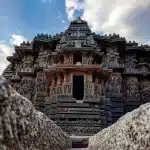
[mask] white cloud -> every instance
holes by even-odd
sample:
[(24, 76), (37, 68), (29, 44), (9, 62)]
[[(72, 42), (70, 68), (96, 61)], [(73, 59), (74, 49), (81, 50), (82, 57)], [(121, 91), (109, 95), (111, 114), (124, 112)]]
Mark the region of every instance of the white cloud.
[(15, 34), (12, 34), (12, 36), (10, 40), (10, 45), (9, 45), (4, 41), (0, 41), (0, 75), (9, 63), (6, 58), (7, 56), (11, 56), (14, 51), (13, 45), (16, 44), (14, 45), (19, 45), (24, 41), (26, 40), (23, 36)]
[(1, 41), (0, 44), (0, 75), (9, 63), (6, 59), (7, 56), (11, 56), (13, 52), (13, 48), (7, 45), (5, 42)]
[(104, 32), (104, 34), (114, 33), (119, 34), (122, 36), (124, 36), (129, 40), (136, 40), (140, 42), (149, 42), (150, 37), (149, 32), (149, 28), (150, 22), (149, 17), (150, 19), (149, 13), (150, 15), (150, 0), (143, 0), (145, 1), (139, 0), (88, 0), (80, 1), (78, 0), (66, 0), (66, 9), (69, 21), (71, 17), (71, 19), (72, 19), (76, 11), (76, 10), (80, 10), (83, 9), (84, 11), (82, 17), (82, 19), (84, 19), (92, 26), (92, 30), (95, 32)]
[(23, 41), (27, 41), (23, 36), (15, 34), (12, 34), (12, 38), (10, 39), (10, 43), (13, 45), (20, 45)]
[(82, 10), (84, 7), (84, 1), (82, 0), (65, 0), (66, 8), (66, 10), (68, 17), (69, 20), (73, 20), (74, 19), (74, 15), (75, 11), (80, 10)]

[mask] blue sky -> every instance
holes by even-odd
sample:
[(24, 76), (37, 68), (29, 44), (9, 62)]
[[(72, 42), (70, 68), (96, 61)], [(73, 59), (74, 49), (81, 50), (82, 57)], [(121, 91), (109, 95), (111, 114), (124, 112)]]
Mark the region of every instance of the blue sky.
[(134, 40), (143, 44), (150, 44), (150, 0), (0, 0), (0, 56), (0, 75), (4, 69), (7, 65), (6, 57), (10, 55), (14, 52), (13, 45), (18, 45), (25, 40), (32, 40), (36, 34), (41, 33), (55, 34), (56, 33), (63, 32), (68, 26), (70, 21), (77, 18), (79, 16), (88, 22), (93, 32), (99, 33), (110, 34), (116, 33), (123, 37), (126, 37), (127, 41)]
[(67, 16), (65, 10), (65, 1), (63, 0), (53, 0), (49, 1), (39, 0), (0, 0), (0, 22), (1, 26), (0, 35), (0, 41), (3, 40), (9, 41), (10, 38), (13, 33), (17, 34), (22, 35), (28, 39), (32, 39), (36, 34), (42, 32), (46, 32), (52, 34), (63, 31), (64, 29), (68, 24)]

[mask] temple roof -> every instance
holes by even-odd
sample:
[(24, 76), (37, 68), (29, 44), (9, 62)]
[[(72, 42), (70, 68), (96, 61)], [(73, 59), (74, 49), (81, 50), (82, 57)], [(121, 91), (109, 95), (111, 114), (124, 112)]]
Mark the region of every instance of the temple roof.
[(78, 24), (83, 24), (81, 23), (86, 24), (88, 23), (80, 18), (82, 17), (78, 17), (77, 19), (72, 21), (71, 24), (77, 23)]
[(91, 51), (100, 51), (101, 48), (99, 43), (110, 43), (108, 44), (116, 43), (116, 44), (120, 43), (120, 45), (125, 46), (126, 44), (126, 51), (132, 51), (137, 49), (141, 51), (150, 51), (150, 47), (146, 45), (144, 45), (138, 46), (138, 43), (134, 41), (133, 42), (129, 41), (128, 43), (124, 37), (120, 37), (120, 35), (113, 33), (115, 34), (103, 35), (97, 34), (91, 31), (91, 30), (87, 22), (88, 21), (83, 20), (79, 17), (75, 20), (71, 21), (69, 26), (68, 27), (65, 31), (55, 35), (41, 34), (36, 35), (31, 43), (27, 42), (28, 43), (23, 42), (20, 46), (15, 46), (15, 50), (20, 53), (28, 51), (31, 51), (36, 48), (34, 48), (35, 43), (39, 43), (44, 44), (53, 51), (58, 52), (64, 52), (78, 51), (83, 50), (83, 51), (87, 50), (88, 52)]

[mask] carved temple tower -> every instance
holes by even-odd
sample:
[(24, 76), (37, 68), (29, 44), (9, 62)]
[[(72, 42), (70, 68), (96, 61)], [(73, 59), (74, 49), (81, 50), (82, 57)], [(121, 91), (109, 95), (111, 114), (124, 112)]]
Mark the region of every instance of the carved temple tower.
[(36, 36), (31, 43), (23, 43), (19, 46), (15, 46), (15, 53), (11, 56), (7, 58), (10, 64), (4, 71), (3, 75), (7, 78), (11, 85), (20, 93), (32, 101), (37, 109), (43, 112), (54, 121), (65, 131), (70, 134), (79, 135), (92, 135), (113, 123), (123, 114), (136, 108), (141, 104), (150, 101), (150, 55), (150, 47), (141, 45), (140, 47), (136, 42), (126, 42), (125, 38), (121, 38), (120, 36), (115, 34), (102, 36), (94, 33), (89, 29), (88, 23), (79, 18), (71, 22), (67, 30), (63, 33), (57, 34), (53, 36), (41, 34)]

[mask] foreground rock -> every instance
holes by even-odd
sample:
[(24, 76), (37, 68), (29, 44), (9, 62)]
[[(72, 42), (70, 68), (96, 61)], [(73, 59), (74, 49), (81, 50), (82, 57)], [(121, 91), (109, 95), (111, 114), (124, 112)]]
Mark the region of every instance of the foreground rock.
[(30, 101), (20, 95), (8, 85), (7, 81), (1, 76), (0, 77), (0, 150), (66, 150), (70, 148), (71, 146), (71, 141), (68, 135), (62, 131), (59, 127), (55, 125), (53, 121), (52, 121), (42, 113), (39, 112), (35, 109)]
[(129, 113), (128, 113), (120, 119), (116, 123), (109, 127), (103, 130), (99, 133), (91, 138), (90, 137), (89, 144), (89, 149), (92, 150), (150, 150), (150, 103), (147, 103), (147, 104), (140, 106), (141, 107), (137, 109)]

